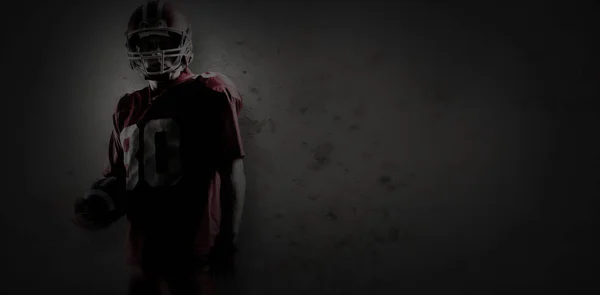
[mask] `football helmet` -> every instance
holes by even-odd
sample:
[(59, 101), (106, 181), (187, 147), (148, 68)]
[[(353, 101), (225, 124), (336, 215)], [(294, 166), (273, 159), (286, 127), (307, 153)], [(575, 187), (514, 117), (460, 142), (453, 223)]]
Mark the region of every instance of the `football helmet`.
[(131, 15), (126, 32), (126, 45), (129, 62), (132, 68), (148, 80), (168, 80), (174, 72), (180, 71), (189, 65), (193, 58), (192, 29), (183, 14), (176, 10), (172, 4), (161, 1), (148, 1), (136, 9)]

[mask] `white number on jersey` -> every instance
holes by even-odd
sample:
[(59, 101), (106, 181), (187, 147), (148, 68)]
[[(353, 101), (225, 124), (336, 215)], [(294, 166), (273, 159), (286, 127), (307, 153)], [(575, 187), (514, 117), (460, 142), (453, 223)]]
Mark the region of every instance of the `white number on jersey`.
[[(180, 180), (181, 176), (180, 143), (180, 131), (176, 122), (171, 119), (156, 119), (148, 122), (143, 128), (143, 153), (142, 157), (143, 161), (144, 180), (150, 187), (169, 186), (174, 185)], [(139, 178), (140, 162), (135, 158), (140, 146), (140, 137), (139, 130), (137, 125), (132, 125), (123, 129), (119, 136), (124, 150), (124, 157), (123, 161), (127, 172), (126, 183), (127, 190), (133, 190), (139, 182)], [(157, 149), (157, 135), (162, 133), (164, 142), (158, 142), (165, 149)], [(164, 161), (166, 170), (161, 172), (157, 171), (157, 165), (159, 161)]]

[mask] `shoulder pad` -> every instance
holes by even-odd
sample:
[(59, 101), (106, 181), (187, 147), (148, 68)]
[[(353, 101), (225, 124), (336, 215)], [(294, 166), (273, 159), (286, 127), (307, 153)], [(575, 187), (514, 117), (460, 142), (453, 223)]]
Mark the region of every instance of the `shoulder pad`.
[(237, 94), (238, 92), (234, 84), (228, 77), (223, 74), (216, 72), (211, 72), (207, 71), (200, 74), (198, 78), (204, 85), (213, 90), (220, 92), (225, 92), (226, 89), (233, 95)]

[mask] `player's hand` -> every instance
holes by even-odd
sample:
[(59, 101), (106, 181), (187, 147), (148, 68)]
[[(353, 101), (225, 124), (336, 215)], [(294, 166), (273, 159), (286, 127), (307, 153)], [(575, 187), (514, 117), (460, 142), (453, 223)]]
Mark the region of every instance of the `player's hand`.
[(214, 245), (210, 252), (208, 257), (208, 261), (209, 271), (212, 276), (219, 279), (232, 279), (235, 274), (235, 259), (237, 248), (233, 241), (233, 238), (225, 238), (219, 235), (218, 235)]
[(100, 230), (108, 227), (122, 215), (122, 210), (120, 210), (119, 188), (119, 183), (115, 177), (109, 177), (95, 182), (90, 190), (86, 191), (83, 196), (76, 198), (74, 206), (74, 216), (71, 221), (77, 226), (92, 231)]
[(94, 195), (86, 195), (86, 196), (77, 198), (75, 202), (74, 216), (71, 220), (73, 224), (81, 228), (92, 231), (100, 230), (108, 227), (112, 223), (111, 212), (101, 199)]

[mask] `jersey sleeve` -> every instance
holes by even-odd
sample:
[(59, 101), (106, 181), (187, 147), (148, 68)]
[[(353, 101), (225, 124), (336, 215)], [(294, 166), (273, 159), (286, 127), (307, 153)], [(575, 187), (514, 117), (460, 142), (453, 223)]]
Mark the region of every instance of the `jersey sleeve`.
[(241, 95), (234, 89), (226, 88), (224, 93), (225, 97), (225, 100), (223, 104), (222, 126), (221, 158), (223, 163), (228, 163), (238, 159), (242, 159), (245, 157), (245, 153), (239, 125), (238, 117), (241, 111), (242, 105)]
[(241, 112), (243, 106), (241, 94), (237, 90), (234, 84), (225, 76), (221, 74), (217, 74), (212, 78), (218, 81), (218, 83), (213, 84), (213, 89), (220, 93), (221, 99), (219, 99), (220, 115), (221, 113), (219, 125), (220, 129), (220, 140), (219, 145), (221, 163), (226, 164), (238, 159), (242, 159), (246, 156), (243, 145), (238, 118)]
[(109, 140), (108, 155), (104, 169), (103, 173), (102, 173), (104, 177), (115, 177), (118, 179), (124, 179), (126, 174), (123, 159), (123, 150), (120, 142), (119, 135), (119, 120), (118, 116), (119, 112), (117, 106), (117, 110), (113, 113), (113, 126), (111, 134)]

